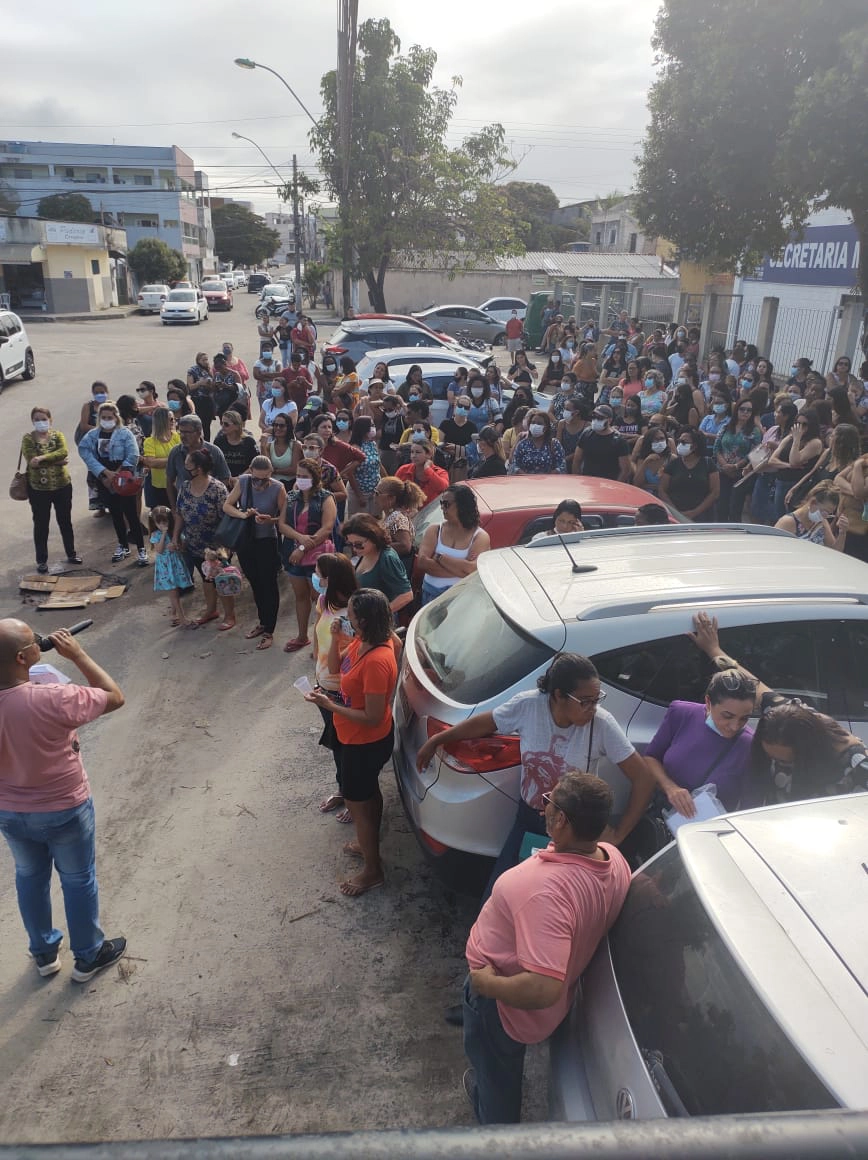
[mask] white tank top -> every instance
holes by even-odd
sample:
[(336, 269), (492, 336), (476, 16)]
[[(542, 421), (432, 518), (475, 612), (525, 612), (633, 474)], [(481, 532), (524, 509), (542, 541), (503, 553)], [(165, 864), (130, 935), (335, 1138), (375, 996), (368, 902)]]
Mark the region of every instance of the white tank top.
[[(439, 530), (435, 553), (445, 557), (462, 560), (467, 559), (475, 539), (480, 529), (475, 529), (470, 541), (466, 548), (462, 549), (447, 546), (442, 543), (442, 524)], [(443, 591), (457, 583), (460, 577), (437, 577), (426, 574), (425, 581), (429, 587)]]

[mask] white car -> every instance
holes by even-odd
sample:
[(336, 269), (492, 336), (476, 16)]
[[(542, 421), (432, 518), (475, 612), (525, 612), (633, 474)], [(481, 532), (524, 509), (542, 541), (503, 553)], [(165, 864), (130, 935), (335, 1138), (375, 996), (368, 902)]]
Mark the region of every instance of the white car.
[(161, 309), (163, 302), (167, 299), (170, 292), (168, 285), (162, 284), (150, 284), (144, 286), (137, 296), (138, 308), (141, 313), (158, 313)]
[(35, 362), (26, 331), (19, 316), (9, 311), (0, 311), (0, 392), (9, 380), (20, 377), (27, 381), (32, 380), (36, 373)]
[(189, 289), (175, 289), (171, 290), (160, 311), (161, 322), (165, 325), (180, 322), (190, 322), (198, 324), (202, 321), (207, 321), (209, 317), (208, 305), (203, 290)]
[[(568, 534), (560, 544), (551, 536), (527, 545), (489, 551), (479, 556), (478, 571), (423, 608), (410, 623), (395, 703), (396, 739), (393, 764), (406, 813), (422, 847), (445, 878), (466, 884), (486, 869), (478, 859), (496, 857), (514, 820), (519, 787), (518, 745), (513, 738), (470, 740), (439, 750), (423, 772), (416, 770), (416, 753), (424, 740), (473, 713), (490, 711), (519, 692), (531, 689), (559, 650), (588, 655), (598, 670), (608, 709), (640, 752), (652, 740), (672, 700), (702, 701), (711, 670), (687, 636), (695, 613), (704, 609), (719, 618), (722, 647), (768, 685), (834, 717), (863, 740), (868, 740), (868, 569), (857, 559), (836, 555), (769, 527), (731, 524), (630, 527)], [(630, 783), (617, 767), (602, 759), (598, 772), (614, 789), (616, 818), (624, 810)]]
[(487, 300), (477, 308), (504, 324), (511, 318), (513, 309), (517, 311), (517, 315), (520, 320), (524, 321), (528, 304), (522, 298), (505, 297), (495, 297)]

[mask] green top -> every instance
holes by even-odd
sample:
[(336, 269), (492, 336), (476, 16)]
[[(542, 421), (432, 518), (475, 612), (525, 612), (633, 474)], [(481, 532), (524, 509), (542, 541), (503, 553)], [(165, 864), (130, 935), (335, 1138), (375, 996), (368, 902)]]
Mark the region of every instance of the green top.
[[(52, 430), (38, 440), (32, 431), (22, 437), (21, 452), (22, 458), (27, 470), (27, 477), (30, 488), (37, 491), (53, 491), (58, 490), (70, 484), (71, 480), (67, 465), (68, 461), (68, 448), (63, 434), (58, 431)], [(29, 466), (30, 460), (38, 455), (42, 460), (35, 468)]]

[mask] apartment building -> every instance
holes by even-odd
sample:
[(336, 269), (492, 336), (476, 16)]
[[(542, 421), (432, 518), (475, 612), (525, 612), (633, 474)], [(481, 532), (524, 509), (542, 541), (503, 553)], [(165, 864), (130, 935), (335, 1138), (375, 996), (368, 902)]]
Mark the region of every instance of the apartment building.
[(18, 216), (35, 217), (40, 199), (49, 194), (75, 192), (87, 197), (94, 209), (94, 223), (125, 229), (130, 249), (142, 238), (157, 237), (184, 255), (193, 281), (217, 268), (211, 224), (211, 208), (207, 174), (196, 170), (192, 159), (176, 146), (163, 147), (37, 142), (0, 140), (0, 179), (13, 188), (20, 199)]

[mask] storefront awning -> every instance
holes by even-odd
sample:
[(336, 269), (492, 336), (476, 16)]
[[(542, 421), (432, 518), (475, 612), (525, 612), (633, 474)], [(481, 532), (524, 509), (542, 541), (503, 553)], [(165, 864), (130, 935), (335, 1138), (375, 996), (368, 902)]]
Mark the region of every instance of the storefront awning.
[[(33, 261), (41, 262), (41, 247), (25, 243), (0, 243), (0, 265), (30, 265)], [(36, 250), (37, 257), (33, 257)]]

